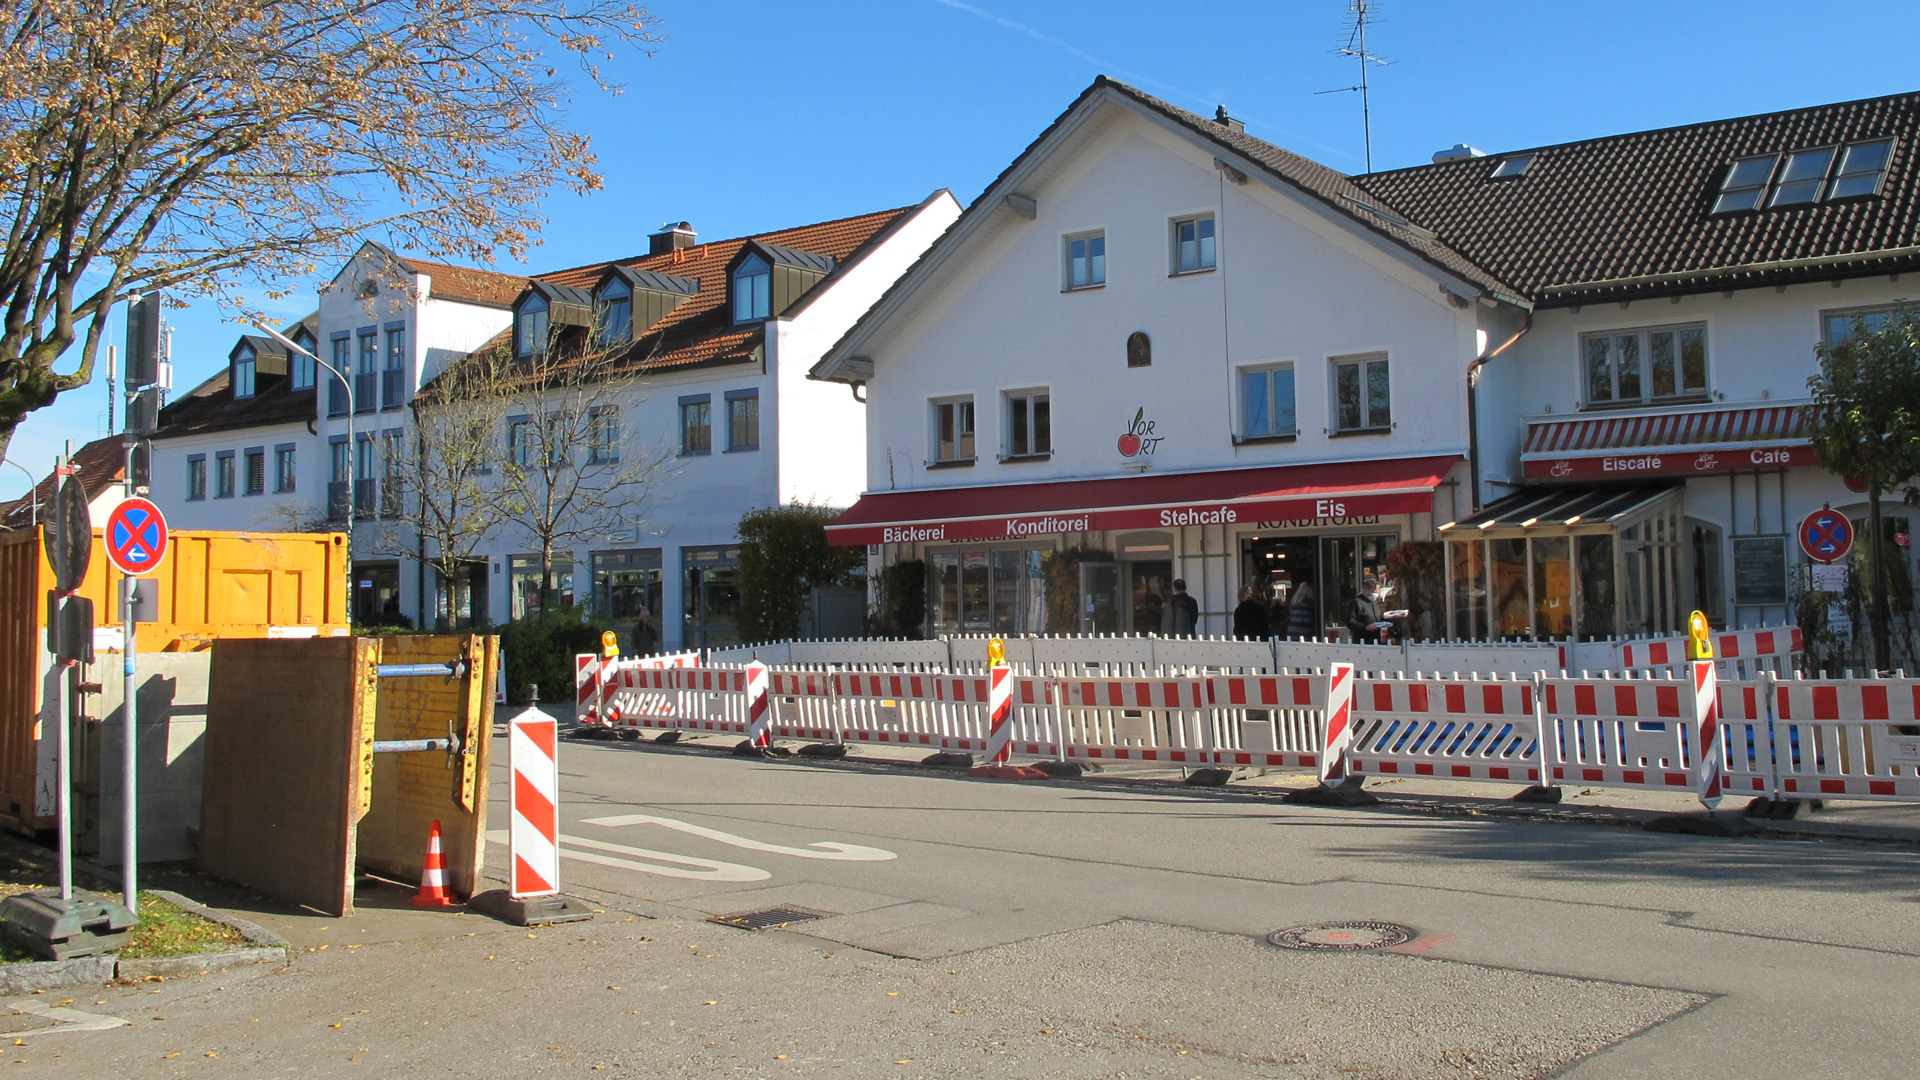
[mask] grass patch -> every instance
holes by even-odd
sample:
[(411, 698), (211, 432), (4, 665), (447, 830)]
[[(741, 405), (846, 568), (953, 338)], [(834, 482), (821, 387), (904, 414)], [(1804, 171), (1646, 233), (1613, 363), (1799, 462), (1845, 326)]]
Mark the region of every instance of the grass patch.
[(138, 899), (140, 922), (132, 931), (129, 943), (117, 953), (122, 958), (156, 958), (224, 951), (252, 946), (252, 942), (236, 929), (204, 918), (150, 893), (141, 892)]

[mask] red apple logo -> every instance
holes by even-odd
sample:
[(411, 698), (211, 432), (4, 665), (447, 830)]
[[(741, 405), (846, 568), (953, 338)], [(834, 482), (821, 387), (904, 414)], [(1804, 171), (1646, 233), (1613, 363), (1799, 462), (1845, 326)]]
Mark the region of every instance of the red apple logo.
[(1141, 443), (1140, 439), (1136, 434), (1129, 433), (1118, 437), (1118, 449), (1122, 456), (1131, 457), (1138, 453)]

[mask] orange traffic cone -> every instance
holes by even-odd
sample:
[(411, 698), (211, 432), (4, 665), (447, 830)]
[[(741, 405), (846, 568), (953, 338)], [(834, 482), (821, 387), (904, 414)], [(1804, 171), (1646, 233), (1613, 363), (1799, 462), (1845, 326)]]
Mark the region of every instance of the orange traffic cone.
[(450, 895), (446, 883), (446, 869), (442, 846), (441, 823), (435, 819), (431, 827), (421, 885), (415, 896), (409, 901), (410, 907), (429, 910), (453, 910), (459, 906)]

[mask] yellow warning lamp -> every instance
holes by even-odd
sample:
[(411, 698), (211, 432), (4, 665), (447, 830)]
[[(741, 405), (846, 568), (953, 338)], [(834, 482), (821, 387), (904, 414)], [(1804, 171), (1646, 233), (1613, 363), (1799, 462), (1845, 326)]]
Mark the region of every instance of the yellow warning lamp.
[(604, 657), (610, 659), (617, 658), (619, 654), (619, 645), (616, 633), (611, 630), (607, 630), (601, 636), (602, 649)]
[(1006, 666), (1005, 644), (1001, 638), (993, 638), (988, 641), (987, 649), (990, 667), (999, 667)]
[(1687, 649), (1689, 660), (1713, 660), (1713, 653), (1709, 623), (1702, 611), (1694, 610), (1688, 620), (1689, 634)]

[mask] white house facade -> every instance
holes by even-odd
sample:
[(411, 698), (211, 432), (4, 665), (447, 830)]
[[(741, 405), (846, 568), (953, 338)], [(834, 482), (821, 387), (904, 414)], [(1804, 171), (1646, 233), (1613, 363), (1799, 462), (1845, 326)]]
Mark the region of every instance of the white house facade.
[[(1852, 315), (1880, 318), (1913, 292), (1899, 276), (1918, 265), (1913, 157), (1920, 97), (1909, 95), (1486, 156), (1462, 146), (1421, 167), (1347, 178), (1247, 135), (1226, 114), (1205, 119), (1102, 77), (1006, 170), (935, 247), (823, 359), (814, 376), (861, 386), (868, 398), (868, 494), (829, 530), (840, 542), (867, 544), (875, 572), (902, 561), (926, 564), (926, 630), (937, 632), (1163, 631), (1171, 577), (1183, 577), (1201, 607), (1200, 633), (1225, 633), (1243, 588), (1272, 603), (1313, 590), (1306, 632), (1336, 632), (1350, 615), (1346, 596), (1387, 579), (1386, 553), (1409, 540), (1431, 578), (1417, 629), (1460, 637), (1585, 638), (1676, 630), (1695, 606), (1724, 627), (1780, 623), (1809, 579), (1798, 526), (1828, 505), (1860, 528), (1865, 498), (1815, 462), (1802, 417), (1817, 341), (1848, 332)], [(1885, 528), (1905, 561), (1908, 517), (1896, 506)]]

